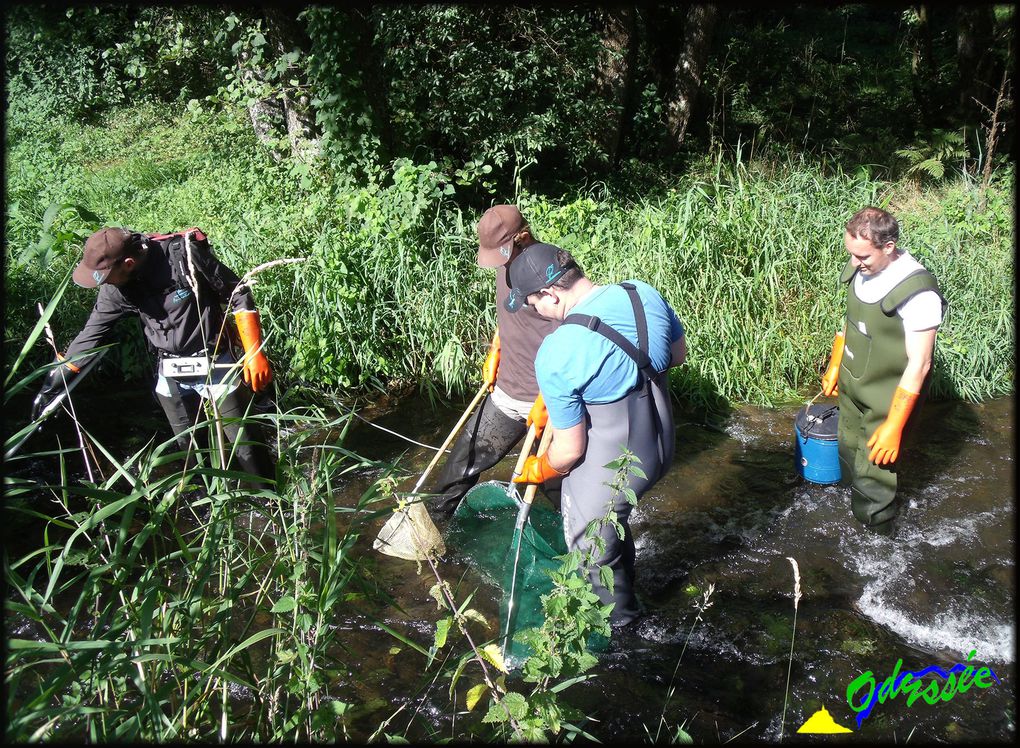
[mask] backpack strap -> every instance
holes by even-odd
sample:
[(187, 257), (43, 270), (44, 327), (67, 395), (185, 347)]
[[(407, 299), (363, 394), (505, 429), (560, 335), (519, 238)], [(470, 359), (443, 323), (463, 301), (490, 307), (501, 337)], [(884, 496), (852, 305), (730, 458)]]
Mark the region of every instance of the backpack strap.
[(202, 230), (196, 227), (195, 227), (178, 232), (174, 232), (166, 234), (150, 235), (150, 239), (161, 240), (165, 240), (175, 236), (182, 237), (186, 234), (194, 234), (193, 238), (197, 241), (205, 241), (207, 237)]
[[(192, 264), (188, 259), (185, 244), (186, 235), (191, 235), (193, 247), (207, 247), (207, 237), (199, 228), (192, 228), (183, 231), (164, 234), (147, 235), (146, 239), (157, 241), (165, 246), (175, 290), (194, 290), (192, 286), (190, 268)], [(204, 292), (206, 284), (202, 282), (207, 280), (196, 264), (196, 281), (203, 284), (202, 288)]]

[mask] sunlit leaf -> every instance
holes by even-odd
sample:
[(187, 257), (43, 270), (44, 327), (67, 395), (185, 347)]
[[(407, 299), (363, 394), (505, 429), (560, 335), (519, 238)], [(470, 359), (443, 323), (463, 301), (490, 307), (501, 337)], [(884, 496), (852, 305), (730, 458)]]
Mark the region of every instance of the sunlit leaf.
[(448, 634), (452, 625), (453, 621), (452, 617), (448, 617), (438, 621), (436, 624), (436, 629), (434, 637), (434, 646), (436, 650), (441, 649), (446, 643)]
[(503, 659), (499, 646), (493, 643), (490, 643), (481, 648), (481, 653), (483, 657), (501, 672), (508, 674), (509, 670)]
[(466, 695), (466, 706), (468, 711), (472, 711), (479, 701), (486, 693), (488, 690), (488, 685), (481, 683), (469, 689)]

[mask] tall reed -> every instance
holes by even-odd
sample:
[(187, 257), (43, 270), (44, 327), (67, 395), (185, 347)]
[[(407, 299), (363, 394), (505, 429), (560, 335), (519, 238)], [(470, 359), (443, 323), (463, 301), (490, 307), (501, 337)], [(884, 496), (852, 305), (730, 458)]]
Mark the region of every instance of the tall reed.
[(783, 711), (780, 726), (780, 731), (779, 740), (781, 742), (785, 725), (785, 719), (788, 702), (789, 688), (795, 639), (797, 614), (801, 597), (801, 590), (799, 568), (797, 561), (791, 557), (786, 557), (792, 566), (794, 577), (794, 592), (793, 599), (794, 609), (793, 624), (791, 634), (791, 642), (790, 653), (788, 663), (788, 670), (786, 686), (784, 693), (784, 700)]
[[(246, 417), (247, 422), (286, 430), (273, 488), (253, 490), (237, 486), (244, 474), (219, 467), (216, 447), (191, 456), (183, 472), (176, 439), (146, 445), (122, 461), (84, 431), (84, 435), (113, 473), (81, 484), (69, 477), (68, 459), (76, 450), (58, 449), (60, 480), (45, 485), (18, 476), (20, 460), (45, 459), (28, 453), (7, 462), (7, 512), (27, 514), (40, 534), (39, 542), (4, 554), (4, 575), (12, 596), (5, 610), (10, 629), (5, 667), (8, 740), (129, 741), (207, 740), (230, 741), (332, 740), (345, 735), (343, 679), (323, 675), (343, 671), (341, 631), (331, 624), (338, 605), (372, 591), (360, 572), (360, 554), (354, 551), (364, 525), (383, 512), (378, 481), (352, 506), (338, 506), (333, 499), (347, 473), (369, 469), (386, 472), (393, 466), (364, 460), (342, 446), (349, 417), (330, 419), (305, 410)], [(324, 431), (340, 432), (338, 442), (322, 446), (313, 440)]]

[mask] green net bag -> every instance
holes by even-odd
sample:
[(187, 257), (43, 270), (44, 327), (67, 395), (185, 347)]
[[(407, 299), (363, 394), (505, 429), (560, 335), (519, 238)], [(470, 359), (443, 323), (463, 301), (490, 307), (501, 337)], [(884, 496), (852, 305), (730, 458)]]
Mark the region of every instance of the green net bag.
[(552, 591), (552, 581), (548, 572), (559, 567), (555, 557), (567, 553), (560, 513), (541, 500), (532, 504), (522, 528), (516, 527), (522, 504), (515, 490), (500, 482), (487, 482), (475, 486), (465, 495), (454, 514), (447, 537), (448, 543), (463, 560), (474, 567), (490, 583), (499, 588), (502, 593), (500, 619), (505, 658), (510, 666), (517, 666), (531, 653), (524, 645), (513, 640), (515, 633), (533, 627), (540, 627), (544, 620), (541, 596)]

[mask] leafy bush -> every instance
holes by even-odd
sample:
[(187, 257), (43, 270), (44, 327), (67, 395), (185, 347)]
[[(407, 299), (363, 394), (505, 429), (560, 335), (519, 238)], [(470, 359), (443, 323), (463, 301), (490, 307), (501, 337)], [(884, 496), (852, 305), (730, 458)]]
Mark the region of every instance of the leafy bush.
[(397, 138), (406, 151), (424, 145), (429, 158), (439, 160), (444, 154), (458, 161), (479, 160), (498, 165), (527, 163), (546, 151), (569, 152), (573, 164), (606, 158), (600, 150), (598, 132), (608, 115), (609, 104), (595, 95), (591, 66), (601, 46), (587, 9), (533, 6), (509, 8), (449, 5), (388, 7), (379, 12), (377, 30), (387, 50), (385, 64), (390, 76), (391, 105)]
[[(272, 269), (254, 287), (266, 331), (268, 352), (282, 381), (326, 392), (351, 394), (411, 382), (450, 393), (472, 388), (495, 323), (493, 272), (475, 266), (475, 223), (481, 210), (463, 210), (449, 187), (455, 178), (437, 164), (400, 160), (358, 184), (318, 163), (300, 171), (292, 161), (276, 162), (244, 125), (244, 115), (191, 114), (142, 105), (109, 118), (105, 128), (51, 122), (36, 139), (9, 139), (7, 250), (7, 328), (9, 341), (31, 326), (36, 301), (43, 300), (78, 257), (77, 239), (54, 248), (48, 268), (10, 263), (41, 240), (46, 209), (55, 203), (81, 207), (107, 223), (155, 232), (199, 226), (208, 233), (219, 256), (240, 273), (280, 257), (306, 258), (302, 264)], [(747, 162), (741, 152), (701, 163), (658, 195), (635, 201), (614, 195), (607, 186), (564, 201), (522, 191), (518, 201), (539, 237), (571, 250), (597, 283), (639, 277), (661, 289), (688, 328), (690, 361), (672, 376), (678, 396), (703, 407), (727, 401), (769, 404), (812, 395), (846, 302), (836, 280), (844, 260), (841, 229), (854, 210), (867, 204), (886, 204), (904, 224), (903, 240), (935, 273), (952, 305), (936, 351), (936, 393), (978, 400), (1012, 390), (1012, 206), (1012, 183), (998, 176), (984, 197), (966, 180), (919, 190), (791, 157)], [(64, 346), (92, 307), (95, 292), (71, 288), (54, 320), (59, 344)], [(85, 236), (90, 226), (75, 210), (55, 216), (49, 230)], [(139, 373), (144, 363), (127, 357), (122, 364)]]

